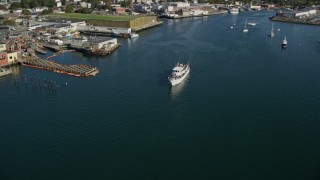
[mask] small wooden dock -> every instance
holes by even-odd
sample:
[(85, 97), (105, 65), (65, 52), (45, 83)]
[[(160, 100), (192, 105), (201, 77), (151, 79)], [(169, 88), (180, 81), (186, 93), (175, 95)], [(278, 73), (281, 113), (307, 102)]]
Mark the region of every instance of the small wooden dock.
[(78, 64), (76, 65), (63, 65), (56, 62), (47, 60), (43, 60), (39, 58), (35, 57), (29, 57), (31, 58), (26, 58), (25, 61), (21, 61), (22, 65), (37, 68), (47, 70), (59, 73), (75, 76), (94, 76), (99, 72), (98, 68), (85, 65)]

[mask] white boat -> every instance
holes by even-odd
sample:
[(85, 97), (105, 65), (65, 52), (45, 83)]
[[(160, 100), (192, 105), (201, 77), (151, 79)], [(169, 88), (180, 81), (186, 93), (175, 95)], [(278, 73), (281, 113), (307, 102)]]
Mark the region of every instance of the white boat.
[(272, 27), (271, 32), (269, 36), (272, 37), (274, 37), (274, 31), (273, 27), (274, 23), (272, 23)]
[(230, 9), (229, 8), (229, 13), (232, 14), (239, 14), (239, 9), (234, 7)]
[(172, 74), (168, 77), (168, 79), (172, 86), (174, 86), (182, 82), (189, 73), (190, 69), (188, 65), (189, 64), (183, 64), (177, 63), (175, 67), (174, 66)]
[(10, 69), (0, 68), (0, 77), (3, 76), (7, 75), (12, 73), (12, 70)]
[(139, 34), (133, 33), (131, 33), (130, 36), (130, 38), (134, 39), (132, 38), (138, 38), (139, 36)]
[(283, 41), (282, 44), (282, 48), (286, 48), (287, 47), (287, 43), (286, 36), (285, 36)]
[(246, 23), (251, 26), (256, 26), (256, 23), (252, 22), (248, 22), (250, 23)]
[(247, 23), (247, 17), (245, 23), (244, 27), (243, 32), (248, 32)]

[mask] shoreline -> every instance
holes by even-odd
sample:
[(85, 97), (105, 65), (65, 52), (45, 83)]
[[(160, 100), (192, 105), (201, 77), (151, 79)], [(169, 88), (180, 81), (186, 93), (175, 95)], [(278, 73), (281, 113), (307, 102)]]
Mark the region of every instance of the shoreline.
[(320, 21), (317, 21), (313, 22), (309, 20), (309, 21), (305, 19), (298, 19), (287, 17), (270, 17), (269, 19), (272, 21), (285, 22), (298, 24), (302, 24), (311, 25), (320, 26)]

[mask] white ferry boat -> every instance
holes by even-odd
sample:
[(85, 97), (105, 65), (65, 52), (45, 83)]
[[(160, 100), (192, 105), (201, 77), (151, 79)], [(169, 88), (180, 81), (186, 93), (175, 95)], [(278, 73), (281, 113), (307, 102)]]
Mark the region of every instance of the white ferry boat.
[(190, 69), (188, 65), (189, 64), (181, 64), (177, 63), (175, 67), (174, 66), (172, 74), (168, 77), (168, 79), (172, 86), (174, 86), (182, 82), (189, 73)]

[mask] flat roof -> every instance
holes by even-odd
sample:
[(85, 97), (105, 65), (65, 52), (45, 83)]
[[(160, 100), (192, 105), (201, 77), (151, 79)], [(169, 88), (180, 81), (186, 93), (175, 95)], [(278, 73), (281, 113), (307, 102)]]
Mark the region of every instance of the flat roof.
[(48, 16), (49, 18), (58, 19), (73, 19), (90, 20), (88, 19), (101, 20), (118, 21), (130, 21), (144, 16), (123, 15), (105, 15), (89, 14), (71, 13), (56, 13), (54, 14), (49, 14)]
[(92, 37), (88, 37), (87, 40), (92, 42), (95, 43), (100, 43), (111, 40), (115, 39), (117, 38), (107, 37), (97, 37), (99, 36), (95, 37), (91, 36)]

